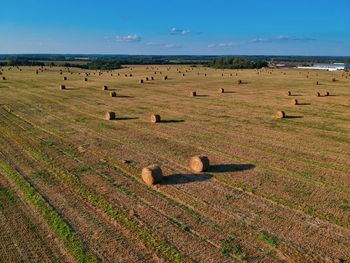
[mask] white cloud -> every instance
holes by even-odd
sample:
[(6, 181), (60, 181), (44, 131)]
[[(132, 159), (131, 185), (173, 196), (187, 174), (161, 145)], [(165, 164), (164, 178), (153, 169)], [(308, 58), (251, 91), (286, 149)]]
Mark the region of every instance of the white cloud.
[(164, 44), (156, 42), (147, 42), (146, 45), (151, 46), (160, 46), (164, 45)]
[(133, 35), (119, 36), (115, 36), (114, 39), (115, 41), (120, 42), (139, 42), (141, 41), (141, 37), (135, 34)]
[(181, 29), (174, 27), (170, 29), (170, 34), (175, 35), (180, 35), (185, 36), (191, 34), (193, 34), (198, 35), (202, 33), (200, 32), (194, 32), (188, 29)]
[(164, 47), (167, 48), (179, 48), (182, 46), (175, 44), (165, 44)]
[(299, 37), (283, 35), (279, 35), (279, 36), (267, 38), (260, 38), (260, 37), (252, 39), (247, 41), (247, 43), (253, 43), (270, 42), (289, 41), (314, 41), (317, 39), (304, 37)]
[(266, 42), (269, 40), (266, 38), (253, 38), (255, 39), (251, 39), (246, 42), (248, 43), (255, 43)]
[(180, 48), (181, 46), (176, 44), (170, 43), (165, 43), (151, 42), (147, 42), (146, 45), (150, 46), (154, 46), (166, 48)]
[(213, 48), (228, 48), (233, 47), (238, 45), (237, 43), (229, 42), (230, 43), (226, 43), (210, 44), (209, 43), (208, 48), (212, 49)]

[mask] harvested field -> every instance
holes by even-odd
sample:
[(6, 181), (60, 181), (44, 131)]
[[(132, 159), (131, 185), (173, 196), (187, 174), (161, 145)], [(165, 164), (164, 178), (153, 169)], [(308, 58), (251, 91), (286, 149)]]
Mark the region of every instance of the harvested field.
[[(36, 75), (36, 67), (19, 67), (22, 70), (2, 68), (6, 79), (0, 83), (0, 262), (29, 261), (55, 261), (181, 262), (350, 262), (350, 80), (347, 73), (319, 71), (308, 72), (307, 78), (297, 70), (225, 70), (225, 74), (213, 69), (183, 65), (175, 66), (140, 66), (102, 73), (76, 69), (48, 68)], [(203, 172), (194, 173), (189, 164), (191, 156), (206, 155), (211, 163)], [(152, 164), (159, 165), (163, 176), (145, 184), (140, 171)], [(149, 120), (150, 113), (159, 113), (163, 119), (156, 125)], [(70, 75), (64, 83), (69, 88), (63, 92), (56, 90), (61, 85), (62, 75)], [(112, 118), (108, 113), (112, 110), (117, 113), (117, 121), (105, 121)], [(276, 119), (275, 114), (278, 110), (286, 112), (285, 118)], [(112, 92), (118, 91), (118, 97), (112, 98), (100, 88)], [(155, 67), (157, 72), (153, 81), (137, 82), (155, 74)], [(88, 81), (81, 81), (84, 74), (89, 77)], [(197, 91), (196, 98), (192, 98), (192, 91)], [(166, 71), (164, 78), (157, 75)]]

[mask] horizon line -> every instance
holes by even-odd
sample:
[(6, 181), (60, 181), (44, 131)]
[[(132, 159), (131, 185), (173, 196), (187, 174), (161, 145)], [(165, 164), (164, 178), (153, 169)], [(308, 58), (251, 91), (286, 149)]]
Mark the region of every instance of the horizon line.
[(75, 55), (83, 56), (81, 55), (91, 56), (95, 55), (102, 56), (167, 56), (171, 57), (180, 56), (204, 57), (208, 57), (215, 56), (215, 57), (222, 56), (252, 56), (273, 57), (277, 57), (281, 56), (282, 57), (286, 56), (299, 57), (350, 57), (350, 55), (309, 55), (287, 54), (281, 54), (275, 55), (267, 54), (261, 55), (263, 54), (220, 54), (222, 55), (214, 54), (202, 54), (204, 55), (196, 54), (180, 54), (176, 55), (172, 54), (127, 54), (97, 53), (0, 53), (0, 56), (21, 55), (68, 55), (72, 56), (73, 55), (77, 56)]

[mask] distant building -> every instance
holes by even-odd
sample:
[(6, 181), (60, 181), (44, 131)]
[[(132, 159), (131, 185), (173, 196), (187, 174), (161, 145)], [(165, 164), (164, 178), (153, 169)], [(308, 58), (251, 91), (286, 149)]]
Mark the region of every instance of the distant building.
[(326, 70), (331, 71), (342, 70), (349, 69), (349, 65), (344, 63), (332, 63), (334, 64), (326, 63), (316, 63), (311, 66), (305, 66), (307, 67), (302, 66), (297, 68), (304, 69), (311, 69)]
[(286, 62), (282, 61), (280, 62), (276, 63), (278, 64), (273, 65), (278, 68), (292, 68), (302, 66), (306, 63), (298, 62), (288, 62), (290, 61)]

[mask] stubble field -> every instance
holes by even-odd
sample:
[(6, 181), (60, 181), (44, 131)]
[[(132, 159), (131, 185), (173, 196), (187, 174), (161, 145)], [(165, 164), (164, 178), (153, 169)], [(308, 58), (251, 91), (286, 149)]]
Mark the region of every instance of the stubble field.
[[(36, 67), (1, 68), (0, 84), (0, 261), (11, 262), (52, 261), (69, 262), (100, 261), (119, 262), (350, 262), (350, 73), (290, 69), (276, 70), (214, 70), (207, 67), (173, 66), (133, 66), (110, 72), (87, 71), (79, 69), (47, 68), (41, 70)], [(161, 184), (150, 187), (143, 183), (140, 174), (143, 167), (154, 163), (160, 165), (165, 176)], [(190, 157), (201, 153), (209, 157), (211, 165), (208, 171), (200, 174), (193, 174), (188, 167)], [(115, 111), (117, 119), (110, 121), (102, 119), (106, 111)], [(286, 111), (286, 119), (276, 119), (273, 115), (280, 110)], [(160, 114), (162, 122), (150, 123), (151, 114)], [(110, 97), (110, 91), (117, 91), (117, 97)], [(197, 97), (190, 96), (191, 91), (197, 91)], [(60, 84), (66, 85), (66, 90), (60, 90)], [(293, 105), (293, 99), (298, 99), (298, 105)], [(109, 90), (101, 90), (105, 84)], [(146, 82), (146, 77), (155, 79)]]

